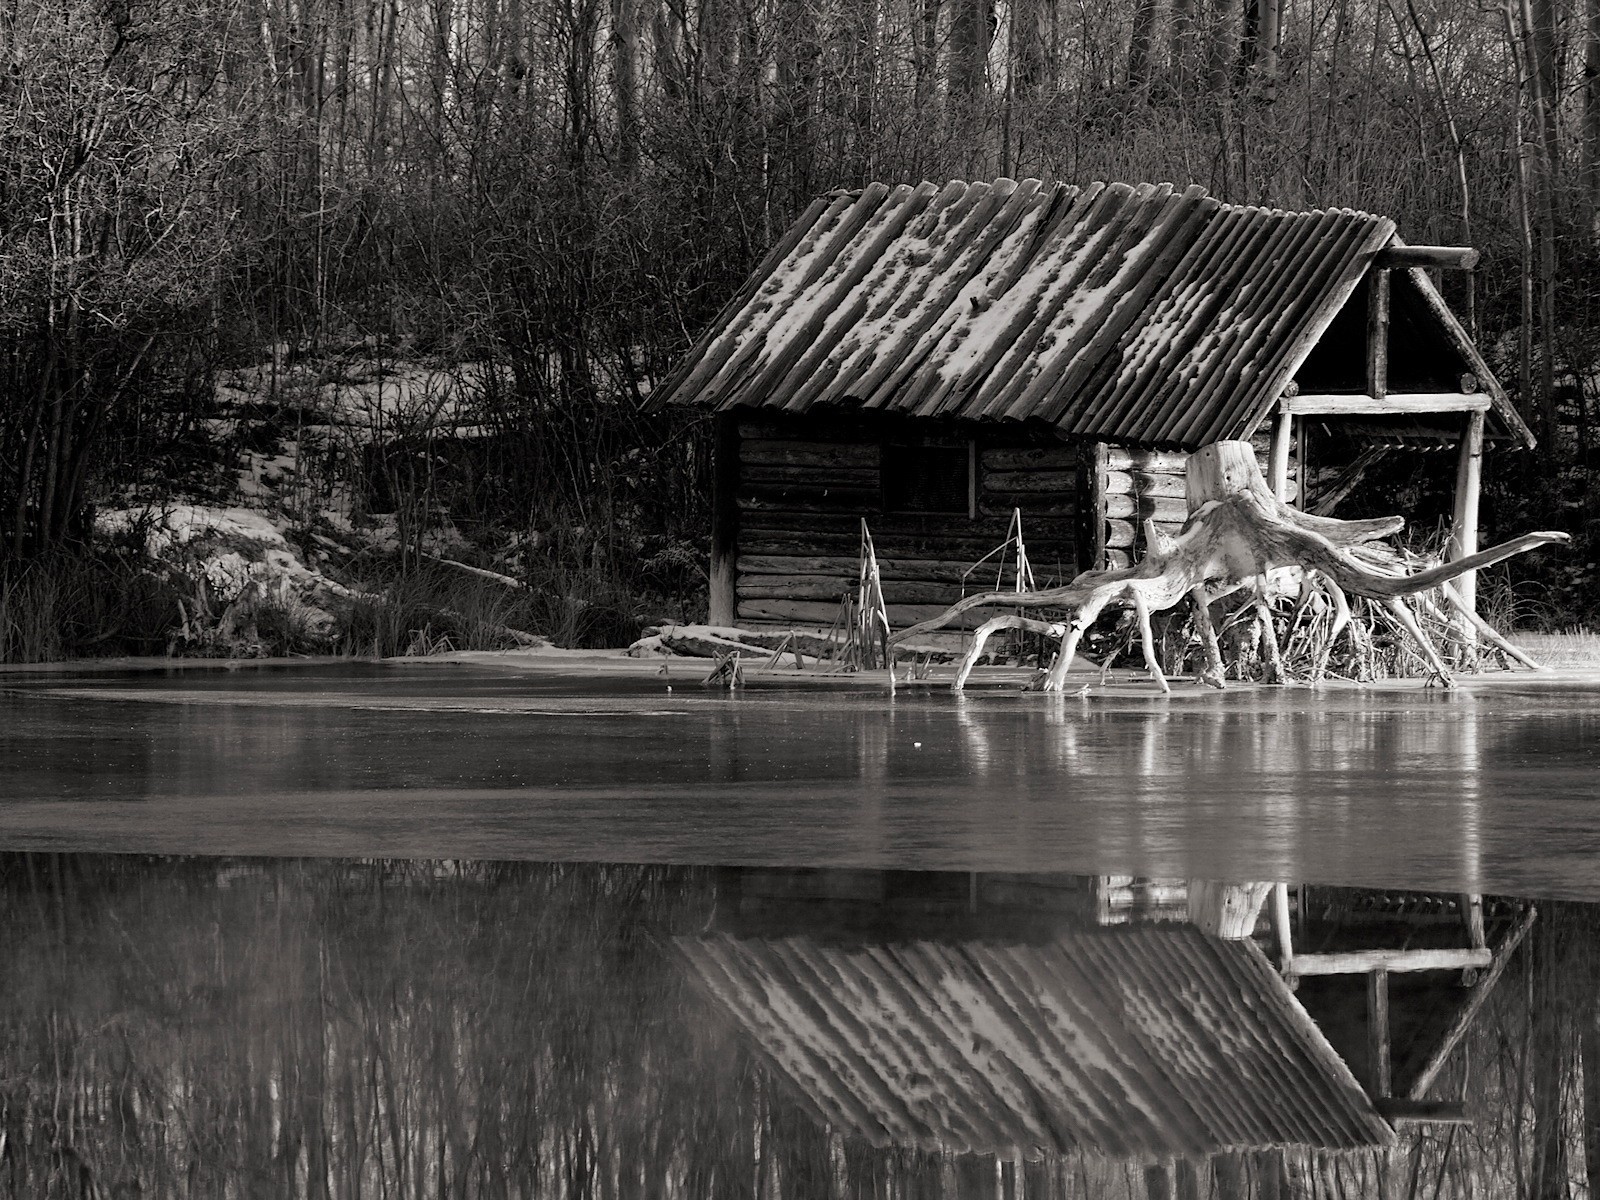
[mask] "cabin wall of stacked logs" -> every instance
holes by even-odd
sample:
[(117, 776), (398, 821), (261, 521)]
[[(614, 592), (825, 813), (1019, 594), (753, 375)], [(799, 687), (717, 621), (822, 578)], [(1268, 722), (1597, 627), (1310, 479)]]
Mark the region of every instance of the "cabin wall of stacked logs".
[[(937, 615), (964, 595), (996, 587), (997, 567), (968, 570), (1005, 540), (1014, 508), (1023, 512), (1023, 531), (1037, 586), (1063, 583), (1090, 565), (1125, 566), (1143, 554), (1146, 518), (1170, 535), (1187, 519), (1184, 495), (1186, 453), (1062, 442), (1047, 431), (1000, 427), (963, 432), (974, 441), (975, 515), (885, 512), (880, 458), (887, 433), (884, 424), (836, 417), (793, 420), (745, 418), (737, 421), (737, 470), (728, 481), (735, 489), (734, 618), (740, 626), (829, 626), (839, 617), (841, 597), (856, 587), (861, 520), (864, 516), (873, 535), (891, 624), (899, 629)], [(1290, 458), (1290, 499), (1294, 494), (1299, 464)], [(1269, 438), (1256, 439), (1257, 457), (1267, 460)], [(1013, 586), (1012, 556), (1000, 584)]]
[[(1152, 519), (1160, 532), (1174, 536), (1187, 518), (1185, 472), (1188, 456), (1184, 451), (1148, 450), (1098, 444), (1089, 450), (1104, 514), (1103, 542), (1105, 567), (1124, 568), (1139, 560), (1147, 551), (1144, 522)], [(1298, 446), (1291, 445), (1286, 501), (1293, 503), (1297, 495), (1299, 474)], [(1270, 462), (1271, 435), (1263, 432), (1251, 441), (1259, 462)]]
[[(855, 590), (863, 516), (874, 540), (890, 622), (899, 629), (937, 615), (964, 595), (996, 587), (997, 569), (992, 563), (967, 575), (975, 563), (1005, 542), (1014, 508), (1023, 510), (1023, 531), (1037, 586), (1068, 580), (1089, 563), (1079, 555), (1091, 537), (1083, 504), (1092, 467), (1085, 448), (1060, 442), (1047, 432), (1000, 428), (960, 432), (972, 445), (975, 488), (968, 514), (885, 512), (880, 458), (887, 431), (881, 423), (815, 418), (805, 421), (739, 420), (736, 514), (735, 616), (740, 625), (830, 626), (839, 615), (841, 596)], [(1014, 585), (1014, 555), (1008, 555), (1002, 586)]]

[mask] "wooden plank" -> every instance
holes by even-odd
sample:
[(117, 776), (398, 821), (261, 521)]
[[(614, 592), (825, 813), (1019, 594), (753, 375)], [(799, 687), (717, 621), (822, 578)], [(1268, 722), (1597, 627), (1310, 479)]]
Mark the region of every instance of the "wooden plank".
[(1479, 250), (1469, 247), (1408, 245), (1404, 246), (1390, 246), (1379, 252), (1374, 262), (1375, 268), (1386, 270), (1396, 268), (1427, 268), (1469, 270), (1475, 268), (1479, 260)]
[(1469, 1125), (1474, 1124), (1467, 1113), (1465, 1104), (1459, 1101), (1427, 1100), (1415, 1100), (1406, 1098), (1386, 1097), (1376, 1101), (1375, 1106), (1380, 1115), (1393, 1126), (1420, 1124)]
[(1457, 1013), (1440, 1042), (1407, 1090), (1407, 1097), (1413, 1100), (1423, 1099), (1455, 1049), (1465, 1037), (1472, 1023), (1487, 1001), (1515, 951), (1525, 937), (1537, 917), (1537, 908), (1529, 904), (1494, 952), (1492, 964), (1473, 987), (1467, 1001)]
[(1384, 416), (1417, 415), (1452, 412), (1484, 412), (1491, 406), (1490, 397), (1482, 393), (1415, 393), (1411, 394), (1391, 394), (1383, 398), (1353, 394), (1304, 394), (1283, 400), (1279, 410), (1294, 415), (1345, 416)]
[(736, 418), (721, 413), (714, 420), (713, 465), (713, 494), (711, 544), (708, 578), (708, 623), (715, 626), (732, 625), (734, 620), (739, 518), (736, 501), (740, 446)]
[(1388, 975), (1386, 970), (1379, 969), (1368, 973), (1367, 1002), (1368, 1032), (1368, 1079), (1370, 1094), (1375, 1098), (1388, 1097), (1392, 1091), (1391, 1068), (1392, 1058), (1391, 1047)]
[(770, 464), (775, 466), (848, 467), (877, 470), (879, 463), (879, 446), (877, 442), (842, 442), (785, 440), (761, 437), (746, 437), (741, 442), (740, 459), (743, 464)]
[(1381, 970), (1395, 972), (1431, 970), (1460, 970), (1484, 968), (1491, 965), (1492, 957), (1490, 950), (1477, 948), (1444, 948), (1440, 949), (1400, 950), (1381, 949), (1297, 955), (1294, 960), (1296, 975), (1359, 974)]
[(1388, 363), (1390, 316), (1390, 275), (1388, 270), (1375, 266), (1367, 276), (1368, 302), (1366, 337), (1366, 383), (1368, 394), (1376, 398), (1385, 397), (1388, 391)]
[[(1451, 535), (1448, 551), (1452, 560), (1475, 554), (1478, 548), (1482, 465), (1486, 419), (1485, 413), (1480, 411), (1469, 414), (1459, 446)], [(1476, 571), (1469, 571), (1456, 578), (1455, 587), (1468, 611), (1476, 612)]]
[(1075, 471), (1082, 453), (1078, 446), (1065, 443), (1027, 447), (986, 447), (980, 451), (980, 462), (985, 471), (1037, 471), (1052, 470)]

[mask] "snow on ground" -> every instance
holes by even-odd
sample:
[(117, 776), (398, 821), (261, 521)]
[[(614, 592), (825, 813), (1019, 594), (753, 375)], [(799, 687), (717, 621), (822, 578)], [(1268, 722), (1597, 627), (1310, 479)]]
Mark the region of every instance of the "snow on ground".
[(335, 624), (335, 612), (353, 599), (353, 591), (303, 563), (285, 538), (282, 527), (262, 513), (242, 508), (224, 508), (177, 502), (102, 511), (97, 517), (97, 531), (103, 536), (141, 539), (147, 555), (206, 585), (210, 594), (204, 601), (225, 609), (221, 624), (227, 625), (230, 611), (235, 625), (260, 605), (269, 603), (293, 612), (311, 636), (328, 634)]

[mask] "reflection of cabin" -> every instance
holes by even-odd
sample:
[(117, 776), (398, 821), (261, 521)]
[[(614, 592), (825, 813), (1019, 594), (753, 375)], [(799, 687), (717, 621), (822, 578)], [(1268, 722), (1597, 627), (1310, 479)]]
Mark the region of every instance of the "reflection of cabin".
[(1253, 1171), (1261, 1196), (1279, 1195), (1286, 1147), (1308, 1156), (1388, 1146), (1401, 1123), (1465, 1120), (1462, 1104), (1429, 1096), (1532, 918), (1510, 906), (1495, 905), (1487, 921), (1477, 897), (1388, 897), (1371, 892), (1044, 874), (733, 868), (719, 872), (716, 932), (676, 942), (695, 979), (794, 1099), (824, 1127), (856, 1144), (906, 1149), (1045, 1166), (1073, 1153), (1144, 1164), (1152, 1197), (1175, 1178), (1197, 1185), (1212, 1171), (1221, 1197), (1246, 1194), (1241, 1172)]
[(1186, 515), (1181, 474), (1187, 451), (1214, 440), (1263, 435), (1271, 482), (1289, 499), (1307, 428), (1337, 426), (1359, 438), (1458, 442), (1457, 545), (1475, 547), (1479, 464), (1485, 436), (1531, 445), (1531, 437), (1424, 268), (1471, 266), (1472, 251), (1402, 245), (1389, 219), (1349, 210), (1294, 212), (1220, 204), (1198, 188), (1002, 181), (870, 188), (819, 198), (774, 247), (659, 393), (659, 402), (694, 401), (720, 414), (710, 617), (714, 624), (830, 624), (854, 573), (862, 517), (874, 532), (891, 622), (901, 627), (986, 584), (964, 572), (1005, 539), (1013, 508), (1022, 510), (1029, 556), (1039, 583), (1137, 554), (1144, 517), (1171, 528)]

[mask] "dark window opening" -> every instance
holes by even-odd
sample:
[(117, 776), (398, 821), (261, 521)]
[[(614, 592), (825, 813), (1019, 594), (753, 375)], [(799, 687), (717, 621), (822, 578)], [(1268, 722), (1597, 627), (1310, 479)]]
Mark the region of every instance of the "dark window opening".
[(884, 509), (889, 512), (950, 514), (967, 515), (970, 511), (970, 448), (966, 445), (888, 444), (882, 450), (882, 474)]

